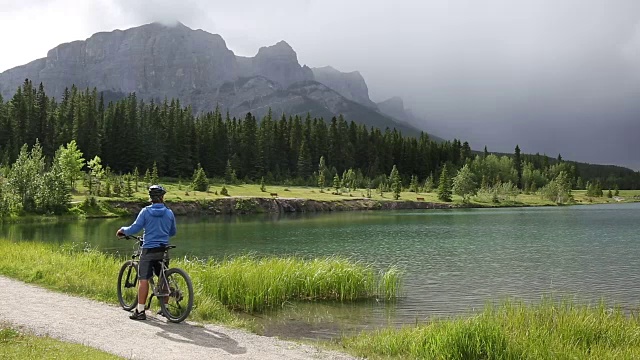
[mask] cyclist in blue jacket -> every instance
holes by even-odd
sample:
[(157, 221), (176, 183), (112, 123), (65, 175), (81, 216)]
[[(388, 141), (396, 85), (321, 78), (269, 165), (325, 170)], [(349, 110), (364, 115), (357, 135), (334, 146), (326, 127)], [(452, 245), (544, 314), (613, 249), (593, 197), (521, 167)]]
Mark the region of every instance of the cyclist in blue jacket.
[(161, 263), (164, 253), (165, 248), (169, 243), (169, 238), (176, 235), (176, 224), (175, 217), (172, 211), (165, 206), (164, 201), (164, 196), (167, 192), (161, 185), (153, 185), (149, 187), (149, 196), (152, 204), (143, 208), (132, 225), (127, 227), (122, 227), (117, 230), (116, 236), (127, 236), (135, 234), (144, 229), (142, 252), (140, 259), (138, 271), (139, 284), (138, 293), (138, 306), (130, 316), (130, 319), (137, 320), (146, 320), (145, 307), (145, 302), (147, 298), (149, 289), (149, 280), (153, 275), (154, 271), (157, 275), (161, 269)]

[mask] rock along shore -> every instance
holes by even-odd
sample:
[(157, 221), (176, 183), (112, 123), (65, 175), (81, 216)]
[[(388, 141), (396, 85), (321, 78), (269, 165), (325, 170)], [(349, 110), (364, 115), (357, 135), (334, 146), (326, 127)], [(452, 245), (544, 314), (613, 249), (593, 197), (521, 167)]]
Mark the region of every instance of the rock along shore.
[[(270, 198), (248, 197), (230, 197), (220, 199), (188, 201), (168, 201), (167, 205), (177, 215), (222, 215), (268, 213), (297, 213), (365, 210), (391, 210), (414, 209), (447, 209), (459, 207), (460, 205), (436, 203), (420, 201), (380, 201), (362, 198), (327, 201), (293, 198)], [(117, 201), (110, 200), (106, 202), (110, 207), (124, 211), (129, 214), (137, 214), (143, 206), (149, 205), (145, 202)]]

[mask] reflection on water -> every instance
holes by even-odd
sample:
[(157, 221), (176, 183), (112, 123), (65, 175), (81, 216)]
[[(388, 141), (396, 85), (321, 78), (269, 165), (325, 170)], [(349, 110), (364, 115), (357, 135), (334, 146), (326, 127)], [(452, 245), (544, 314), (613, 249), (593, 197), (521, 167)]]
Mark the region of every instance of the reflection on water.
[[(282, 215), (222, 216), (203, 218), (178, 218), (178, 235), (172, 243), (179, 245), (173, 255), (218, 258), (248, 253), (279, 255), (294, 254), (309, 257), (340, 255), (373, 264), (379, 270), (394, 264), (404, 270), (404, 296), (395, 303), (373, 302), (350, 304), (321, 303), (307, 304), (290, 304), (281, 309), (254, 317), (264, 328), (264, 333), (298, 337), (325, 338), (347, 331), (390, 325), (411, 324), (436, 317), (464, 314), (483, 307), (486, 302), (496, 302), (511, 297), (537, 302), (543, 295), (570, 296), (581, 302), (593, 302), (603, 299), (626, 308), (637, 308), (639, 298), (640, 242), (638, 238), (639, 204), (616, 204), (552, 208), (385, 211)], [(86, 242), (106, 252), (128, 256), (133, 244), (114, 238), (116, 228), (131, 223), (132, 218), (41, 224), (13, 224), (0, 227), (0, 235), (19, 241), (44, 241), (56, 243)]]

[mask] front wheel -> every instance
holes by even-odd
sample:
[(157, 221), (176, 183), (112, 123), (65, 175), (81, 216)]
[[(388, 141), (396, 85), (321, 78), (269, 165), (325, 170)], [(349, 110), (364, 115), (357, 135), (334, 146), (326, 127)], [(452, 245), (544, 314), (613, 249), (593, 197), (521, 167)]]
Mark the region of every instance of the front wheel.
[(164, 272), (169, 286), (169, 296), (158, 296), (162, 311), (166, 318), (171, 322), (178, 323), (186, 319), (192, 310), (194, 294), (192, 282), (188, 274), (183, 270), (179, 268), (172, 268)]
[(133, 309), (137, 304), (138, 292), (137, 288), (138, 280), (138, 263), (134, 261), (130, 260), (123, 264), (118, 274), (117, 293), (118, 299), (120, 304), (124, 310), (129, 311)]

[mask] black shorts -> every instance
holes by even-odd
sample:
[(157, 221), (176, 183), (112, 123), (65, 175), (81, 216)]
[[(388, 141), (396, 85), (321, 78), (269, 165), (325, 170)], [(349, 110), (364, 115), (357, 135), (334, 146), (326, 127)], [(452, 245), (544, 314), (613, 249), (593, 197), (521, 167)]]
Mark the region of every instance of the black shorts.
[[(165, 249), (164, 247), (159, 247), (157, 248), (144, 248), (141, 255), (138, 270), (138, 279), (145, 280), (149, 280), (154, 274), (157, 276), (159, 275), (161, 270)], [(168, 265), (168, 259), (167, 261), (167, 267)]]

